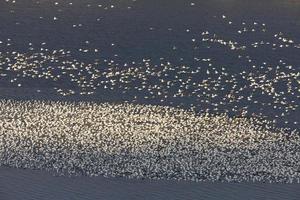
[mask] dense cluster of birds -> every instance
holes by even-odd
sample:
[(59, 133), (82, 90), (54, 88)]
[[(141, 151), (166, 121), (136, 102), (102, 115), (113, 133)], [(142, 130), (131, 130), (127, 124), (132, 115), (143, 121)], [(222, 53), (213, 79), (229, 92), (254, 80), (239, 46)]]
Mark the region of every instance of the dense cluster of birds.
[(22, 168), (41, 169), (48, 170), (58, 174), (95, 176), (100, 175), (112, 177), (142, 178), (151, 179), (167, 179), (201, 181), (233, 181), (292, 182), (300, 182), (300, 137), (298, 132), (287, 133), (283, 130), (278, 129), (274, 131), (269, 128), (266, 123), (254, 118), (231, 118), (225, 115), (197, 114), (193, 112), (165, 106), (159, 106), (105, 103), (101, 104), (89, 103), (71, 103), (44, 101), (2, 101), (0, 103), (0, 165)]

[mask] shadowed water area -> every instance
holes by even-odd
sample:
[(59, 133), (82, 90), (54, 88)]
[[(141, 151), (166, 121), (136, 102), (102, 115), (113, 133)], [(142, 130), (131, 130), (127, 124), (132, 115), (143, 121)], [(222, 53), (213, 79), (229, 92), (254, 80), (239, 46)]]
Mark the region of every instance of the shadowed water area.
[[(62, 199), (71, 198), (75, 200), (84, 200), (105, 199), (109, 200), (122, 199), (128, 199), (132, 200), (141, 199), (173, 199), (177, 200), (185, 199), (189, 200), (196, 199), (200, 199), (217, 200), (221, 199), (228, 200), (237, 200), (241, 199), (252, 200), (252, 199), (263, 200), (267, 199), (278, 200), (286, 199), (293, 200), (297, 200), (299, 195), (298, 184), (274, 184), (252, 183), (248, 184), (240, 183), (201, 183), (189, 182), (167, 181), (131, 180), (127, 180), (115, 178), (114, 179), (99, 177), (75, 177), (71, 178), (67, 177), (55, 177), (50, 174), (44, 172), (6, 168), (0, 168), (0, 178), (10, 183), (7, 184), (0, 184), (0, 196), (7, 200), (12, 200), (19, 199), (28, 200), (37, 199), (41, 200)], [(15, 191), (12, 193), (7, 191)]]

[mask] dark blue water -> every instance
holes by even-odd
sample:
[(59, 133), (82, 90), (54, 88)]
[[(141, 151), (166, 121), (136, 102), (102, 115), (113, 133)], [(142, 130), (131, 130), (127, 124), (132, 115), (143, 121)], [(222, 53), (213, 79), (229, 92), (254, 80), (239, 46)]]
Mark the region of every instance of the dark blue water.
[(76, 0), (64, 1), (40, 0), (41, 1), (25, 0), (14, 2), (10, 0), (0, 2), (0, 97), (7, 99), (45, 99), (70, 101), (127, 102), (145, 104), (165, 105), (190, 109), (200, 112), (219, 113), (227, 113), (232, 116), (252, 116), (273, 121), (275, 125), (299, 130), (300, 74), (300, 2), (289, 0), (268, 0), (237, 1), (231, 0), (189, 1), (183, 0), (161, 1), (157, 0), (89, 1)]

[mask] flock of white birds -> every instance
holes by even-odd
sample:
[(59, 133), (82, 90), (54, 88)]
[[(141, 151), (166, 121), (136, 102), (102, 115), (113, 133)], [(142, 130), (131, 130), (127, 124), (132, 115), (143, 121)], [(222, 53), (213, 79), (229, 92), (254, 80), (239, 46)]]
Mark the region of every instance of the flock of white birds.
[[(296, 116), (299, 109), (300, 89), (299, 91), (300, 81), (299, 62), (283, 58), (280, 52), (287, 50), (287, 54), (299, 54), (300, 43), (281, 32), (272, 32), (265, 23), (255, 21), (249, 22), (244, 21), (237, 23), (224, 15), (215, 18), (223, 24), (225, 29), (230, 32), (231, 36), (208, 30), (195, 32), (192, 27), (182, 30), (191, 40), (187, 45), (195, 51), (191, 59), (180, 57), (175, 61), (165, 57), (151, 58), (146, 55), (142, 58), (128, 60), (119, 58), (118, 53), (108, 59), (102, 56), (105, 49), (97, 48), (90, 40), (78, 41), (83, 44), (77, 49), (69, 48), (54, 49), (48, 48), (47, 40), (40, 43), (29, 42), (26, 51), (14, 50), (15, 43), (14, 38), (0, 39), (0, 74), (1, 80), (12, 87), (20, 88), (35, 84), (35, 93), (55, 93), (63, 97), (74, 96), (99, 96), (114, 93), (123, 101), (131, 103), (156, 104), (172, 106), (180, 108), (189, 108), (198, 112), (209, 112), (219, 114), (226, 113), (234, 115), (260, 116), (286, 127), (299, 128), (299, 121)], [(115, 9), (120, 3), (121, 9), (127, 7), (133, 9), (136, 1), (127, 1), (124, 5), (117, 1), (113, 4), (108, 2), (102, 5), (93, 3), (73, 2), (43, 2), (35, 1), (43, 7), (52, 5), (51, 9), (58, 13), (63, 13), (75, 6), (98, 9)], [(279, 55), (270, 60), (258, 58), (261, 54), (253, 54), (256, 50), (270, 56)], [(13, 14), (20, 11), (11, 6), (19, 2), (6, 0)], [(170, 46), (170, 51), (179, 52), (182, 47), (175, 44)], [(220, 58), (218, 51), (224, 51), (223, 57), (233, 57), (231, 58)], [(155, 32), (157, 27), (149, 27), (149, 32)], [(80, 58), (93, 56), (97, 58), (86, 60)], [(188, 3), (187, 6), (196, 7), (197, 3)], [(171, 26), (167, 31), (177, 33)], [(59, 21), (60, 17), (54, 16), (54, 22)], [(201, 56), (197, 51), (208, 51)], [(118, 42), (112, 42), (111, 46), (118, 46)], [(49, 20), (41, 23), (49, 24)], [(106, 15), (101, 13), (100, 18)], [(77, 28), (76, 23), (72, 27)]]
[[(300, 64), (297, 59), (300, 49), (300, 38), (292, 38), (289, 33), (272, 31), (265, 22), (253, 21), (244, 21), (236, 22), (225, 15), (211, 16), (215, 22), (223, 25), (222, 31), (205, 27), (200, 31), (191, 27), (164, 27), (168, 33), (183, 36), (184, 45), (173, 41), (167, 49), (174, 57), (145, 55), (127, 59), (117, 51), (120, 41), (113, 41), (108, 37), (110, 49), (97, 44), (95, 38), (70, 35), (81, 39), (70, 46), (61, 44), (61, 48), (54, 48), (51, 39), (42, 41), (32, 37), (32, 42), (20, 45), (18, 39), (22, 34), (8, 38), (0, 37), (0, 98), (6, 99), (2, 87), (32, 90), (29, 95), (54, 94), (63, 100), (78, 99), (95, 100), (99, 103), (70, 103), (43, 101), (20, 101), (4, 100), (0, 101), (0, 165), (49, 170), (61, 174), (74, 174), (114, 176), (123, 176), (133, 178), (170, 179), (185, 180), (291, 182), (300, 182), (299, 146)], [(94, 2), (72, 1), (31, 1), (32, 14), (29, 21), (39, 24), (45, 28), (62, 26), (73, 33), (81, 33), (84, 27), (101, 25), (106, 18), (109, 12), (122, 11), (133, 12), (138, 1), (104, 1), (100, 4)], [(17, 0), (5, 0), (5, 12), (15, 20), (9, 27), (27, 27), (25, 19), (14, 17), (23, 12)], [(73, 7), (92, 10), (74, 20), (65, 13), (72, 12)], [(159, 32), (163, 28), (150, 25), (142, 32), (146, 34)], [(187, 2), (186, 6), (193, 8), (198, 7), (197, 3)], [(111, 95), (110, 103), (102, 102)], [(94, 22), (86, 22), (84, 17)], [(41, 12), (46, 7), (49, 11)], [(105, 56), (107, 51), (112, 56)], [(22, 46), (27, 48), (16, 48)]]
[(298, 132), (287, 133), (282, 130), (272, 130), (263, 122), (254, 118), (230, 118), (225, 115), (214, 116), (207, 114), (198, 115), (194, 112), (163, 106), (138, 105), (130, 104), (117, 104), (71, 103), (43, 101), (0, 101), (0, 165), (22, 168), (41, 169), (48, 170), (57, 174), (98, 176), (156, 179), (167, 179), (201, 181), (233, 181), (237, 182), (246, 181), (277, 182), (300, 182), (300, 137)]
[[(253, 114), (272, 119), (275, 123), (279, 120), (282, 124), (297, 127), (299, 122), (297, 118), (289, 116), (299, 109), (300, 89), (300, 72), (296, 67), (281, 59), (275, 64), (265, 62), (255, 65), (255, 58), (238, 55), (239, 59), (245, 59), (245, 69), (235, 72), (233, 67), (220, 65), (211, 58), (194, 57), (197, 66), (190, 66), (186, 64), (175, 64), (163, 58), (153, 61), (149, 58), (125, 63), (120, 63), (112, 59), (98, 59), (90, 63), (78, 60), (72, 56), (72, 51), (64, 49), (51, 50), (46, 48), (46, 43), (42, 43), (38, 49), (29, 44), (29, 51), (24, 53), (14, 51), (0, 52), (0, 75), (2, 80), (13, 87), (27, 87), (28, 83), (35, 83), (42, 82), (41, 87), (36, 88), (36, 93), (54, 91), (59, 95), (64, 97), (73, 96), (95, 96), (109, 92), (114, 92), (120, 96), (124, 96), (124, 101), (134, 103), (152, 103), (172, 106), (182, 108), (190, 108), (199, 112), (228, 113), (252, 115)], [(219, 43), (226, 46), (233, 51), (246, 51), (247, 47), (234, 42), (222, 40), (214, 34), (204, 32), (199, 39), (204, 44), (213, 45)], [(9, 39), (6, 41), (2, 41), (0, 45), (9, 46), (13, 41)], [(253, 43), (254, 46), (268, 45), (268, 42), (264, 43)], [(291, 48), (296, 48), (296, 45), (286, 44)], [(281, 36), (285, 41), (292, 41)], [(272, 48), (278, 48), (272, 44)]]

